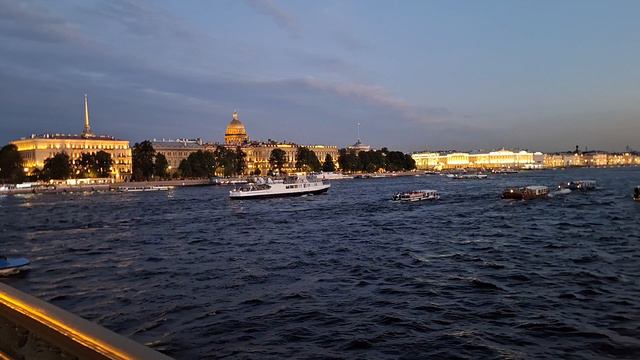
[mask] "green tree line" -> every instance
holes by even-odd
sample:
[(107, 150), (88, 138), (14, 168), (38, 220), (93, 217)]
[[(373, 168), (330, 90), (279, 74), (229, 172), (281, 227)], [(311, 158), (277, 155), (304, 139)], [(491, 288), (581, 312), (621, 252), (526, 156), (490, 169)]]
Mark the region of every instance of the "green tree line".
[(376, 172), (380, 170), (391, 171), (408, 171), (416, 168), (416, 164), (411, 155), (398, 151), (389, 151), (386, 147), (382, 149), (356, 152), (355, 150), (339, 149), (338, 163), (342, 171), (347, 172)]

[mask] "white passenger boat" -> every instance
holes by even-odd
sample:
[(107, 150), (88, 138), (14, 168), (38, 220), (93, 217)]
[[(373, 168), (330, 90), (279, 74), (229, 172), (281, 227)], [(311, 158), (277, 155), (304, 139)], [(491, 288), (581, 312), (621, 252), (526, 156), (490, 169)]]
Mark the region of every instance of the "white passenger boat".
[(395, 193), (392, 199), (394, 201), (400, 201), (413, 202), (427, 200), (438, 200), (440, 197), (438, 191), (434, 190), (415, 190), (415, 191)]
[(255, 182), (246, 183), (229, 192), (230, 199), (246, 199), (265, 198), (293, 196), (312, 195), (320, 194), (328, 191), (330, 184), (325, 184), (320, 180), (314, 177), (309, 177), (300, 176), (296, 177), (290, 177), (283, 180), (274, 180), (270, 178), (256, 178)]
[(169, 190), (173, 188), (172, 186), (120, 186), (119, 188), (118, 186), (118, 191), (123, 192), (138, 192), (159, 191), (165, 191)]

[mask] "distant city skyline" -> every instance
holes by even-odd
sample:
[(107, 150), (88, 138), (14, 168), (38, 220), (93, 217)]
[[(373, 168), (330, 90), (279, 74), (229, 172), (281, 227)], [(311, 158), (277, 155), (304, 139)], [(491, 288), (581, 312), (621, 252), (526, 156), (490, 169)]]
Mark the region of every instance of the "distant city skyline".
[(275, 139), (307, 144), (349, 145), (355, 142), (359, 133), (363, 143), (408, 151), (448, 149), (470, 150), (477, 149), (518, 148), (547, 152), (572, 150), (577, 145), (595, 150), (624, 151), (627, 146), (640, 150), (640, 108), (639, 95), (640, 26), (636, 19), (640, 3), (632, 1), (525, 1), (519, 2), (497, 1), (408, 1), (401, 4), (381, 1), (333, 1), (311, 2), (258, 0), (236, 1), (148, 1), (144, 0), (80, 1), (65, 0), (57, 2), (0, 0), (0, 123), (0, 142), (5, 143), (37, 132), (81, 133), (83, 128), (83, 94), (89, 94), (92, 132), (135, 141), (156, 138), (200, 138), (221, 143), (232, 112), (237, 109), (251, 139)]

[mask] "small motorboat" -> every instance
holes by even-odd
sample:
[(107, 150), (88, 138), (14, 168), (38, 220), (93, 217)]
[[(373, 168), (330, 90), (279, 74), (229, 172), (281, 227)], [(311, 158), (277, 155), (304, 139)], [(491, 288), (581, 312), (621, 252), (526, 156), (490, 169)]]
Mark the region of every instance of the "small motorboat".
[(119, 192), (139, 192), (160, 191), (167, 191), (173, 188), (173, 186), (121, 186), (117, 188)]
[(562, 195), (566, 195), (571, 193), (572, 191), (571, 189), (567, 188), (559, 187), (559, 189), (553, 192), (550, 192), (549, 195), (551, 197)]
[(636, 201), (640, 201), (640, 186), (636, 186), (634, 190), (634, 192), (633, 199)]
[(400, 192), (393, 195), (392, 200), (394, 201), (413, 202), (427, 200), (438, 200), (440, 197), (438, 191), (434, 190), (415, 190), (408, 192)]
[(0, 256), (0, 276), (6, 276), (16, 274), (23, 271), (27, 270), (30, 263), (29, 259), (23, 258), (13, 258)]
[(528, 186), (524, 187), (514, 187), (505, 189), (502, 194), (502, 199), (525, 200), (530, 200), (540, 198), (546, 198), (549, 194), (549, 190), (547, 186)]
[(567, 183), (560, 186), (562, 188), (566, 188), (572, 190), (587, 191), (591, 191), (596, 189), (597, 187), (597, 182), (594, 180), (578, 180), (576, 181), (572, 181)]
[(518, 171), (513, 169), (505, 168), (507, 169), (493, 169), (491, 172), (494, 174), (514, 174), (518, 173)]
[(488, 175), (484, 174), (448, 174), (447, 177), (454, 179), (462, 180), (467, 179), (484, 179), (488, 178)]

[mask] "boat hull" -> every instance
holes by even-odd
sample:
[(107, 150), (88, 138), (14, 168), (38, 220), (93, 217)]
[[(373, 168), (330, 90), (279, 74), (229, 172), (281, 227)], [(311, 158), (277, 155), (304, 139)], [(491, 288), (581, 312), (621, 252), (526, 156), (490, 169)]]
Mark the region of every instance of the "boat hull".
[(234, 200), (253, 199), (262, 199), (282, 197), (297, 197), (307, 195), (317, 195), (325, 193), (329, 190), (330, 186), (325, 184), (322, 188), (296, 192), (287, 192), (265, 193), (254, 194), (246, 193), (230, 194), (230, 199)]
[(0, 257), (0, 276), (7, 276), (19, 273), (20, 272), (25, 271), (29, 269), (29, 265), (30, 263), (28, 259), (24, 258), (4, 258)]

